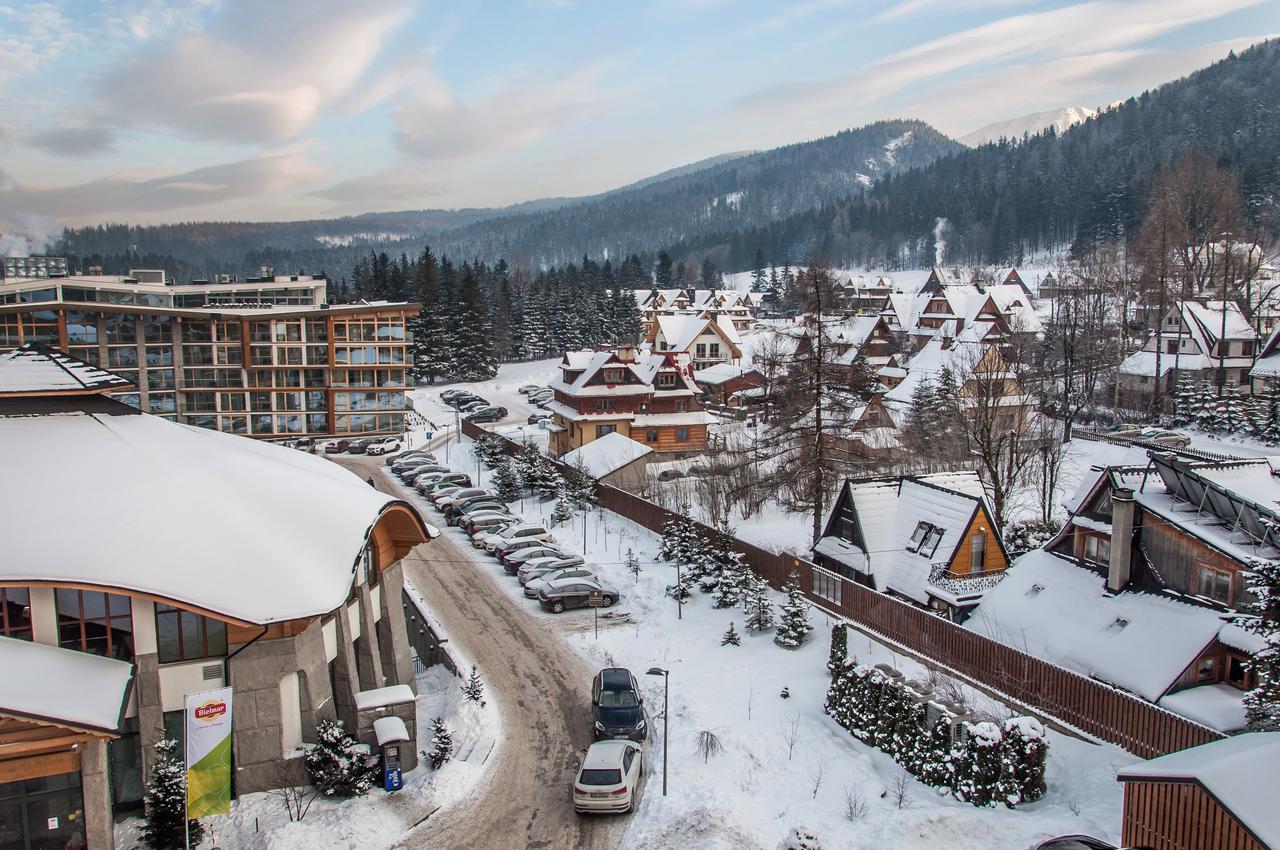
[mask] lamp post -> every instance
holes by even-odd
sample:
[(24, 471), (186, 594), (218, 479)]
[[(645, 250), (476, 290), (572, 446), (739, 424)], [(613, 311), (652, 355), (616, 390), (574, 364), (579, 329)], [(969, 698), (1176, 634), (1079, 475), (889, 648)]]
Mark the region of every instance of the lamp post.
[(669, 704), (669, 670), (657, 667), (652, 667), (647, 671), (647, 675), (656, 676), (662, 676), (664, 680), (663, 736), (663, 772), (662, 795), (666, 796), (667, 792), (668, 732)]

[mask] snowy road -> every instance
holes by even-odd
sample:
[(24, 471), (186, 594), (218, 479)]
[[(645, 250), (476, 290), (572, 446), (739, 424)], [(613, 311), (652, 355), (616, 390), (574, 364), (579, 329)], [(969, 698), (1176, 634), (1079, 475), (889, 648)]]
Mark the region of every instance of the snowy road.
[[(581, 751), (589, 744), (589, 690), (592, 672), (549, 623), (540, 622), (497, 585), (490, 570), (483, 569), (447, 533), (404, 558), (406, 575), (419, 590), (453, 642), (480, 667), (490, 699), (496, 699), (504, 722), (503, 736), (490, 761), (490, 780), (481, 782), (468, 804), (446, 810), (405, 835), (397, 848), (530, 848), (598, 850), (620, 846), (626, 818), (579, 818), (573, 811), (569, 794)], [(378, 460), (341, 455), (334, 458), (364, 478), (373, 478), (379, 488), (400, 496), (376, 469)]]

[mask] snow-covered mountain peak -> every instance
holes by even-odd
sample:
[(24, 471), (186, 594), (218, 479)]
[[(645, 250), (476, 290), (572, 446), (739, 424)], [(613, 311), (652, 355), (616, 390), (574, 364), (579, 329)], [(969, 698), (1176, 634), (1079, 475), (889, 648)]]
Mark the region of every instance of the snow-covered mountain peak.
[(1098, 114), (1097, 110), (1087, 107), (1064, 107), (1059, 109), (1037, 112), (1022, 116), (991, 123), (956, 139), (969, 147), (974, 147), (1003, 138), (1014, 140), (1020, 139), (1027, 133), (1034, 134), (1052, 126), (1058, 134), (1075, 125), (1081, 123)]

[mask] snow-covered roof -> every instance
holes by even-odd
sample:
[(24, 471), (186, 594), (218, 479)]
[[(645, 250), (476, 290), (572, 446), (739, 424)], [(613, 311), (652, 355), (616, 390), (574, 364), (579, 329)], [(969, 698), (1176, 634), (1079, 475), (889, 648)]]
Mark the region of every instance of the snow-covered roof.
[(405, 722), (399, 717), (392, 715), (375, 719), (373, 725), (374, 734), (379, 748), (389, 743), (405, 742), (411, 740)]
[(354, 695), (355, 707), (360, 711), (381, 708), (413, 702), (415, 698), (413, 691), (407, 684), (398, 684), (390, 686), (358, 692)]
[(581, 463), (592, 477), (599, 479), (652, 452), (650, 447), (616, 432), (612, 432), (596, 439), (568, 453), (561, 458), (562, 462), (572, 466)]
[(1280, 847), (1280, 817), (1276, 817), (1276, 765), (1280, 758), (1280, 732), (1250, 732), (1182, 750), (1121, 769), (1117, 775), (1118, 780), (1181, 779), (1198, 783), (1222, 805), (1266, 847)]
[(945, 369), (955, 376), (958, 384), (962, 384), (974, 366), (981, 362), (991, 344), (980, 341), (976, 330), (971, 327), (955, 338), (948, 347), (943, 337), (935, 336), (915, 355), (906, 364), (907, 374), (904, 380), (886, 394), (885, 401), (909, 405), (917, 386), (924, 382), (937, 382)]
[[(1225, 337), (1227, 339), (1255, 339), (1257, 334), (1237, 303), (1209, 300), (1203, 304), (1193, 301), (1183, 301), (1181, 305), (1184, 316), (1191, 316), (1203, 330), (1210, 341)], [(1226, 325), (1225, 336), (1223, 332), (1224, 317)]]
[(1033, 550), (1012, 563), (1001, 583), (988, 593), (963, 626), (1074, 671), (1128, 690), (1150, 701), (1157, 701), (1217, 634), (1224, 623), (1213, 610), (1142, 592), (1107, 593), (1105, 577), (1043, 550)]
[(752, 371), (751, 367), (727, 363), (718, 363), (711, 366), (694, 372), (695, 381), (700, 384), (719, 385)]
[(663, 350), (674, 351), (687, 351), (698, 337), (712, 324), (711, 320), (700, 315), (684, 314), (665, 314), (657, 317), (657, 332), (664, 340)]
[(1218, 683), (1192, 687), (1163, 696), (1157, 704), (1162, 707), (1221, 732), (1228, 733), (1242, 729), (1246, 724), (1246, 715), (1243, 702), (1244, 692), (1230, 684)]
[[(846, 485), (856, 516), (863, 544), (826, 544), (827, 535), (820, 539), (814, 551), (832, 557), (871, 575), (880, 590), (891, 589), (922, 603), (928, 603), (928, 580), (932, 564), (950, 562), (977, 508), (986, 501), (983, 486), (976, 472), (961, 471), (897, 478), (877, 478), (848, 481)], [(935, 547), (929, 552), (911, 551), (908, 546), (918, 526), (924, 521), (943, 533)], [(848, 550), (849, 545), (861, 550), (864, 565), (854, 566), (857, 556)]]
[[(637, 351), (633, 359), (621, 360), (616, 351), (575, 351), (566, 353), (561, 365), (562, 377), (549, 383), (550, 387), (574, 396), (628, 395), (652, 392), (654, 380), (660, 371), (666, 370), (677, 374), (677, 386), (670, 389), (696, 391), (689, 369), (689, 356), (683, 352), (652, 353)], [(629, 370), (639, 383), (596, 384), (588, 386), (598, 373), (605, 368)], [(570, 383), (565, 381), (563, 372), (579, 372)]]
[(133, 664), (88, 653), (0, 636), (0, 668), (5, 672), (0, 678), (0, 714), (50, 721), (92, 731), (115, 732), (119, 730), (133, 675)]
[[(1176, 367), (1183, 371), (1198, 371), (1209, 368), (1208, 358), (1198, 353), (1180, 353), (1176, 354), (1160, 353), (1160, 377), (1163, 377)], [(1121, 364), (1119, 372), (1129, 375), (1150, 377), (1155, 375), (1157, 353), (1149, 351), (1137, 351), (1128, 356)]]
[(1260, 352), (1258, 358), (1250, 372), (1251, 377), (1260, 378), (1280, 378), (1280, 324), (1278, 324), (1267, 339)]
[(346, 600), (352, 583), (354, 566), (376, 521), (400, 501), (375, 490), (354, 474), (318, 456), (225, 433), (178, 424), (136, 412), (119, 414), (69, 412), (46, 415), (0, 417), (0, 466), (8, 480), (23, 482), (0, 512), (0, 579), (103, 586), (155, 596), (257, 625), (332, 612)]
[(27, 344), (0, 357), (0, 395), (12, 395), (101, 392), (130, 386), (132, 382), (124, 378), (57, 351)]

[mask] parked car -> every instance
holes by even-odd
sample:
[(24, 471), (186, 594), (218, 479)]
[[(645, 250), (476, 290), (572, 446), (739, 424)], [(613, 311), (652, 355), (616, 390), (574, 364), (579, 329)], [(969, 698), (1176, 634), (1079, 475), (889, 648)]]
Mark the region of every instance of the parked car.
[(375, 440), (371, 438), (363, 438), (352, 441), (348, 446), (347, 453), (354, 454), (365, 454), (368, 448)]
[(395, 438), (390, 438), (371, 443), (366, 450), (366, 454), (371, 455), (381, 455), (399, 451), (401, 445), (399, 440)]
[(420, 486), (439, 479), (441, 476), (452, 474), (452, 471), (445, 468), (433, 468), (420, 470), (414, 475), (404, 480), (407, 485), (421, 491)]
[(596, 740), (624, 738), (639, 742), (647, 738), (647, 726), (638, 682), (632, 673), (626, 668), (611, 667), (600, 670), (592, 681), (592, 705), (593, 735)]
[(661, 482), (666, 482), (686, 477), (684, 471), (673, 469), (669, 469), (658, 472), (657, 479)]
[(412, 486), (425, 496), (429, 489), (443, 481), (447, 483), (470, 482), (469, 477), (464, 473), (455, 472), (447, 470), (435, 470), (422, 473), (412, 480)]
[(350, 444), (350, 440), (341, 439), (339, 440), (331, 441), (325, 444), (324, 451), (327, 454), (333, 454), (345, 452)]
[(625, 740), (596, 741), (588, 748), (574, 782), (573, 799), (575, 811), (580, 814), (587, 813), (629, 812), (633, 808), (639, 783), (643, 774), (643, 751), (637, 743)]
[(1192, 441), (1190, 436), (1174, 431), (1156, 428), (1144, 432), (1139, 439), (1155, 444), (1177, 448), (1187, 448)]
[(495, 496), (491, 495), (471, 497), (446, 506), (445, 512), (447, 523), (457, 525), (467, 514), (480, 510), (498, 510), (507, 511), (507, 506)]
[(601, 593), (602, 607), (608, 608), (615, 604), (619, 596), (617, 590), (601, 582), (580, 578), (558, 580), (539, 590), (537, 598), (543, 608), (554, 613), (560, 613), (567, 609), (588, 606), (591, 592), (596, 591)]
[(469, 394), (469, 391), (457, 388), (450, 389), (447, 389), (439, 393), (439, 397), (447, 402), (448, 400), (457, 396)]
[(530, 558), (523, 561), (517, 571), (517, 577), (522, 585), (535, 578), (541, 577), (554, 570), (583, 565), (585, 561), (581, 555), (575, 555), (560, 554), (535, 558)]
[(461, 487), (447, 494), (438, 493), (433, 495), (432, 500), (436, 507), (442, 511), (453, 503), (477, 496), (493, 496), (490, 490), (478, 487)]
[(1152, 426), (1129, 423), (1119, 423), (1106, 430), (1105, 433), (1110, 436), (1119, 437), (1137, 437)]
[(430, 452), (425, 450), (412, 450), (414, 451), (405, 452), (393, 457), (388, 457), (385, 464), (389, 466), (394, 466), (398, 464), (405, 464), (412, 460), (420, 459), (424, 462), (431, 461), (435, 459), (434, 455)]
[(472, 539), (473, 546), (481, 549), (484, 545), (484, 541), (490, 534), (501, 535), (506, 529), (519, 525), (520, 519), (508, 513), (494, 511), (479, 516), (468, 521), (468, 532)]
[(402, 468), (392, 468), (395, 473), (403, 482), (410, 483), (419, 476), (424, 474), (449, 471), (447, 467), (434, 462), (425, 462), (414, 465), (410, 465)]
[(480, 423), (481, 422), (496, 422), (506, 417), (508, 413), (506, 407), (496, 406), (485, 406), (477, 409), (469, 413), (464, 418), (469, 421)]
[(513, 530), (504, 538), (496, 538), (485, 543), (487, 551), (493, 552), (517, 540), (531, 539), (544, 540), (550, 540), (554, 539), (550, 531), (544, 526), (540, 524), (527, 524)]
[[(559, 547), (546, 541), (536, 540), (519, 540), (498, 551), (497, 555), (500, 562), (506, 565), (513, 564), (517, 566), (529, 560), (539, 557), (550, 557), (563, 555)], [(541, 554), (536, 554), (536, 550), (543, 550)]]
[(553, 419), (552, 415), (548, 413), (532, 413), (527, 419), (527, 424), (533, 425), (538, 424), (544, 421), (549, 421)]
[(436, 492), (446, 488), (458, 486), (470, 486), (472, 482), (470, 476), (464, 473), (449, 473), (431, 481), (416, 484), (416, 488), (423, 495), (429, 497)]
[(598, 581), (598, 577), (590, 567), (584, 565), (552, 569), (540, 575), (535, 575), (529, 578), (524, 586), (524, 595), (528, 598), (537, 598), (538, 592), (544, 588), (550, 587), (554, 582), (564, 579), (583, 579)]
[(458, 411), (465, 415), (489, 406), (487, 401), (480, 400), (475, 401), (471, 401), (459, 406)]
[(1116, 846), (1103, 840), (1084, 835), (1068, 835), (1046, 840), (1033, 846), (1030, 850), (1117, 850)]
[(540, 385), (529, 384), (521, 386), (517, 391), (525, 396), (538, 391), (543, 388)]
[(500, 529), (495, 529), (489, 534), (485, 535), (482, 540), (479, 536), (473, 538), (473, 543), (480, 548), (486, 548), (491, 540), (495, 540), (499, 539), (506, 533), (517, 528), (525, 526), (525, 522), (522, 520), (510, 526), (512, 528)]
[(516, 517), (502, 508), (485, 507), (463, 516), (456, 525), (469, 535), (477, 533), (481, 530), (494, 527), (491, 523), (487, 524), (480, 521), (498, 517), (505, 522), (515, 521)]

